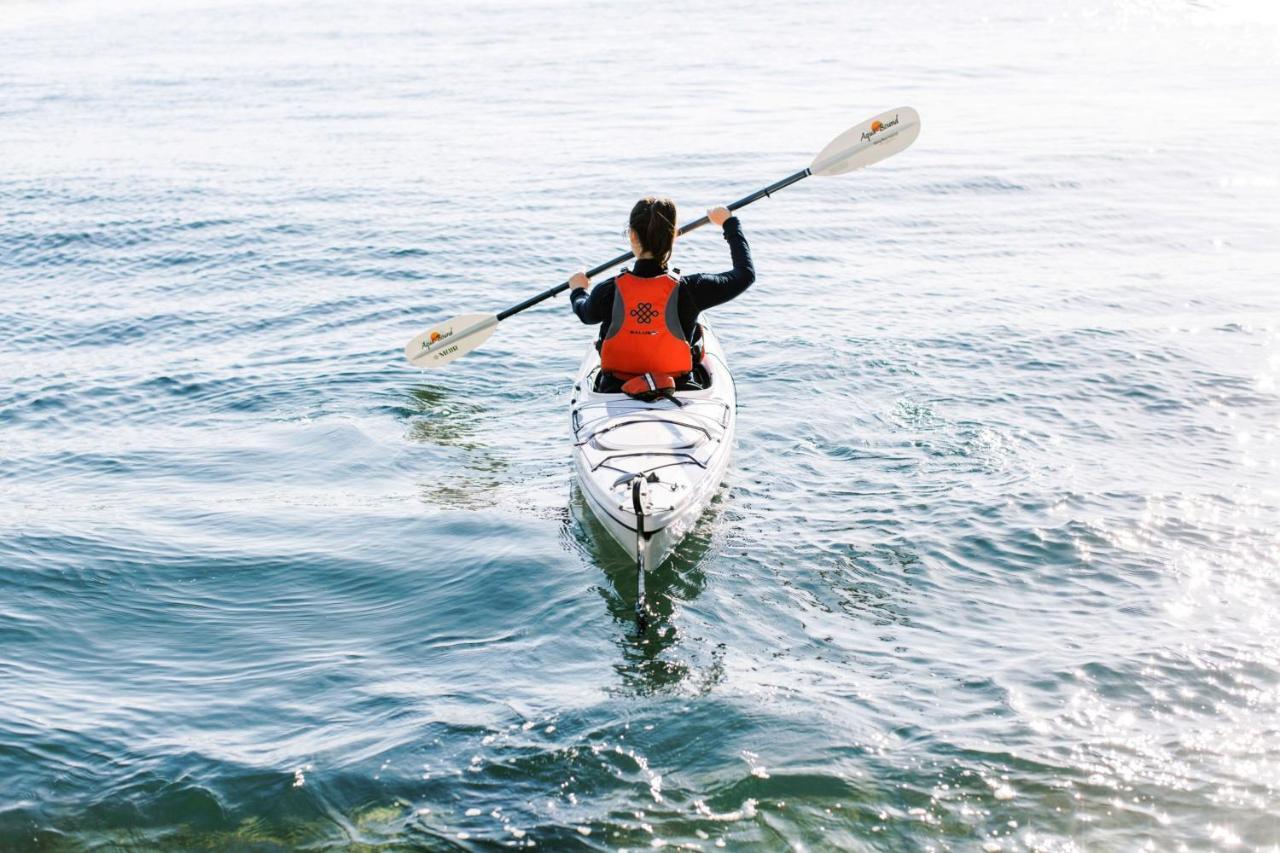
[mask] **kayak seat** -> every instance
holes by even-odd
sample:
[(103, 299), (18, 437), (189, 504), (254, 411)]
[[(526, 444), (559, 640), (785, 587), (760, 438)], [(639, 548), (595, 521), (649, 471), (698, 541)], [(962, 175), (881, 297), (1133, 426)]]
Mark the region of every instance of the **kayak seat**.
[[(676, 378), (676, 391), (692, 391), (705, 390), (711, 386), (711, 379), (709, 373), (702, 364), (697, 364), (692, 371)], [(597, 371), (592, 390), (597, 393), (621, 394), (624, 381), (611, 374), (604, 371)]]

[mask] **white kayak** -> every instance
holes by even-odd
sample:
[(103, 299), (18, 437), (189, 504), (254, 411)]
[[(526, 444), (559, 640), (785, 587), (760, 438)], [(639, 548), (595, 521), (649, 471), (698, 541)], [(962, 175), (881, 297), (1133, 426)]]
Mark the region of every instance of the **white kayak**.
[(706, 389), (675, 391), (676, 400), (639, 401), (621, 393), (602, 393), (592, 390), (600, 369), (599, 356), (593, 344), (587, 351), (575, 380), (571, 403), (573, 454), (576, 476), (587, 505), (618, 544), (637, 562), (639, 588), (637, 611), (642, 631), (644, 626), (644, 574), (662, 564), (694, 526), (721, 484), (730, 458), (736, 420), (736, 391), (717, 337), (704, 322), (702, 365), (710, 382)]

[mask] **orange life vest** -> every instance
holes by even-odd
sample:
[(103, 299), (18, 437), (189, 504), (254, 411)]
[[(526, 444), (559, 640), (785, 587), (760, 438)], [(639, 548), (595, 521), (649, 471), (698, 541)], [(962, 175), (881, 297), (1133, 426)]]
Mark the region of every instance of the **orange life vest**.
[(679, 279), (668, 273), (653, 277), (639, 277), (626, 269), (616, 277), (612, 317), (600, 348), (601, 368), (625, 380), (646, 373), (675, 376), (687, 373), (692, 369), (691, 348), (684, 335), (678, 312)]

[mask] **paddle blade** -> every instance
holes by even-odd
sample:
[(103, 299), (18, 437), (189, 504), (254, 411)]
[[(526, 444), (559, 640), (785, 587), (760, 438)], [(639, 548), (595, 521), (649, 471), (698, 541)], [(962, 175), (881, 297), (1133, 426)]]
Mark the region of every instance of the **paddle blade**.
[(814, 159), (809, 168), (813, 176), (832, 176), (842, 174), (870, 165), (902, 151), (912, 144), (920, 132), (920, 116), (911, 107), (901, 107), (878, 115), (848, 130), (830, 142)]
[(499, 321), (495, 314), (465, 314), (436, 326), (411, 340), (405, 347), (405, 354), (410, 363), (419, 368), (435, 368), (461, 357), (479, 346), (493, 334)]

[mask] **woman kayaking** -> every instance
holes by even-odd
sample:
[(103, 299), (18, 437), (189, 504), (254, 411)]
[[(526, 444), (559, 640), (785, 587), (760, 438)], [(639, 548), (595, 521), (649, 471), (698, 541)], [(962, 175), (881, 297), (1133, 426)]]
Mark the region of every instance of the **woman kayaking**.
[(698, 317), (701, 311), (734, 299), (753, 283), (755, 276), (750, 251), (739, 221), (725, 206), (707, 211), (708, 220), (721, 227), (729, 245), (733, 268), (725, 273), (680, 275), (679, 270), (667, 270), (677, 232), (675, 203), (669, 198), (646, 197), (636, 203), (630, 213), (628, 234), (636, 260), (634, 266), (590, 289), (590, 281), (583, 270), (570, 277), (572, 308), (583, 323), (602, 325), (597, 345), (601, 362), (601, 380), (595, 391), (608, 393), (658, 391), (697, 382), (694, 353), (698, 345)]

